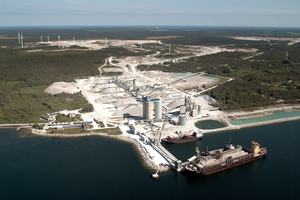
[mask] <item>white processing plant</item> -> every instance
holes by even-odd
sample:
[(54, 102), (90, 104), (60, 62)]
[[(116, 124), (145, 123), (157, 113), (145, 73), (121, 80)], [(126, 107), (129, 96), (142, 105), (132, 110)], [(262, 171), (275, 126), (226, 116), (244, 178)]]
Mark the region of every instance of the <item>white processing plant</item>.
[[(87, 79), (81, 79), (77, 80), (78, 85), (87, 99), (92, 103), (97, 114), (97, 119), (109, 123), (118, 125), (125, 135), (133, 139), (144, 153), (144, 158), (149, 160), (157, 167), (163, 165), (173, 168), (180, 171), (181, 162), (159, 144), (162, 137), (178, 137), (178, 135), (188, 134), (195, 129), (195, 122), (204, 117), (221, 115), (221, 112), (210, 105), (210, 101), (214, 101), (208, 96), (202, 96), (196, 97), (172, 87), (168, 84), (161, 81), (154, 82), (159, 76), (154, 79), (147, 73), (141, 74), (127, 74), (121, 76), (107, 77), (102, 76), (90, 77)], [(175, 80), (179, 79), (171, 74), (164, 74), (173, 78)]]

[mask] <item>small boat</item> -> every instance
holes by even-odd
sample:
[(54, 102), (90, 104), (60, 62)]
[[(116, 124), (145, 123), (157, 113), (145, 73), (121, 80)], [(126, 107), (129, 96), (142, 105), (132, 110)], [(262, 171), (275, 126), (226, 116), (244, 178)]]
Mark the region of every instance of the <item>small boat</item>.
[(169, 135), (167, 138), (163, 138), (162, 141), (163, 142), (170, 144), (181, 143), (193, 141), (198, 140), (203, 138), (203, 136), (202, 131), (198, 130), (199, 131), (193, 131), (193, 134), (191, 135), (186, 135), (174, 138), (171, 138)]

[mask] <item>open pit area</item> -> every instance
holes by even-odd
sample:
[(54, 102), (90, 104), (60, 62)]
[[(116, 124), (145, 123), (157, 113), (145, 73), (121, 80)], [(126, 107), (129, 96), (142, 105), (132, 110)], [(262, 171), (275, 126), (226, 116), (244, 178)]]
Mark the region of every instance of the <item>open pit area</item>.
[(160, 154), (160, 150), (156, 149), (149, 144), (158, 144), (160, 139), (168, 137), (174, 138), (181, 137), (185, 135), (191, 135), (199, 129), (194, 124), (201, 119), (209, 117), (219, 117), (223, 113), (210, 105), (214, 100), (208, 96), (200, 96), (196, 97), (183, 91), (185, 87), (190, 87), (196, 84), (200, 85), (210, 83), (212, 86), (218, 83), (218, 79), (211, 79), (206, 77), (201, 74), (179, 74), (166, 73), (155, 71), (140, 72), (127, 70), (120, 76), (114, 76), (110, 77), (98, 76), (90, 77), (86, 79), (78, 79), (77, 84), (85, 97), (94, 107), (93, 117), (97, 120), (116, 125), (120, 127), (123, 132), (121, 137), (130, 138), (136, 143), (141, 152), (150, 164), (158, 168), (161, 164), (174, 166), (174, 159), (166, 157)]
[[(128, 67), (121, 76), (95, 76), (84, 79), (77, 79), (76, 82), (71, 84), (62, 82), (53, 84), (44, 91), (49, 93), (64, 92), (70, 92), (81, 91), (90, 104), (94, 106), (94, 112), (85, 114), (82, 117), (93, 125), (90, 130), (102, 132), (98, 125), (97, 127), (96, 121), (101, 121), (105, 124), (111, 124), (121, 129), (123, 133), (120, 137), (121, 139), (130, 140), (136, 144), (145, 160), (151, 167), (156, 169), (163, 164), (166, 170), (174, 165), (174, 158), (170, 158), (163, 156), (159, 150), (151, 146), (152, 143), (157, 145), (159, 140), (166, 137), (177, 138), (186, 135), (191, 135), (199, 129), (195, 125), (196, 122), (207, 117), (219, 117), (223, 113), (210, 105), (214, 100), (208, 96), (202, 95), (196, 97), (188, 92), (184, 92), (185, 88), (189, 88), (198, 85), (209, 84), (214, 85), (218, 84), (218, 79), (212, 79), (202, 75), (205, 73), (187, 74), (181, 74), (167, 73), (156, 71), (141, 72), (137, 71), (132, 72)], [(122, 67), (116, 69), (124, 69)]]
[[(114, 57), (112, 56), (106, 59), (105, 64), (99, 68), (99, 75), (90, 77), (83, 79), (77, 79), (75, 83), (67, 83), (63, 82), (55, 83), (48, 87), (45, 91), (52, 94), (56, 94), (61, 92), (72, 93), (80, 91), (87, 100), (94, 108), (93, 112), (82, 115), (84, 119), (92, 124), (90, 131), (101, 133), (101, 129), (96, 122), (100, 121), (104, 124), (110, 124), (115, 127), (119, 127), (122, 133), (119, 138), (132, 141), (138, 148), (146, 161), (151, 167), (156, 169), (164, 165), (166, 169), (174, 167), (177, 160), (160, 145), (160, 140), (167, 137), (178, 138), (195, 133), (199, 131), (195, 124), (197, 121), (211, 117), (219, 118), (222, 122), (222, 112), (210, 105), (216, 101), (210, 97), (200, 94), (219, 85), (219, 78), (208, 76), (205, 72), (178, 74), (180, 73), (168, 73), (160, 71), (139, 71), (136, 67), (140, 64), (147, 65), (156, 64), (160, 64), (164, 62), (182, 62), (189, 57), (216, 53), (226, 50), (218, 47), (188, 46), (185, 47), (176, 47), (175, 52), (182, 55), (191, 55), (173, 59), (167, 59), (160, 55), (159, 51), (153, 54), (142, 56)], [(69, 41), (53, 42), (49, 45), (57, 45), (66, 46), (75, 45), (88, 48), (90, 50), (94, 50), (104, 48), (108, 46), (122, 46), (133, 51), (144, 51), (148, 53), (147, 44), (162, 45), (159, 40), (100, 40), (78, 41)], [(122, 73), (122, 75), (110, 76), (101, 75), (103, 72), (108, 73)], [(145, 43), (145, 50), (141, 45)]]
[[(163, 64), (165, 62), (183, 62), (191, 57), (212, 54), (225, 51), (232, 52), (255, 52), (259, 49), (234, 49), (215, 46), (193, 46), (187, 45), (174, 47), (172, 54), (177, 54), (180, 56), (170, 59), (165, 52), (162, 56), (160, 51), (150, 54), (142, 56), (115, 57), (112, 55), (106, 59), (105, 64), (99, 67), (99, 75), (90, 77), (83, 79), (77, 79), (75, 83), (66, 83), (62, 82), (53, 84), (44, 91), (53, 94), (64, 92), (72, 93), (80, 91), (87, 100), (93, 107), (95, 111), (83, 115), (85, 121), (89, 121), (92, 125), (90, 129), (94, 133), (101, 133), (101, 129), (96, 122), (100, 121), (104, 124), (109, 124), (115, 127), (119, 127), (122, 132), (121, 136), (113, 136), (121, 139), (131, 141), (136, 145), (146, 162), (151, 168), (163, 170), (167, 170), (171, 168), (180, 171), (178, 164), (182, 162), (176, 158), (160, 145), (161, 139), (167, 138), (176, 139), (186, 136), (190, 136), (196, 133), (208, 133), (215, 130), (200, 130), (195, 125), (196, 122), (209, 119), (219, 121), (226, 126), (220, 130), (238, 129), (239, 127), (231, 124), (225, 113), (212, 106), (215, 100), (209, 96), (202, 93), (234, 79), (216, 76), (212, 77), (204, 72), (190, 73), (174, 73), (158, 71), (139, 71), (136, 66), (141, 65)], [(59, 43), (55, 42), (50, 45), (61, 45), (65, 46), (75, 44), (93, 50), (104, 48), (108, 46), (122, 46), (134, 52), (140, 51), (149, 52), (149, 46), (153, 45), (158, 49), (158, 45), (167, 46), (156, 40), (90, 40), (88, 41), (67, 41)], [(117, 75), (105, 76), (102, 72), (109, 73), (114, 73)]]

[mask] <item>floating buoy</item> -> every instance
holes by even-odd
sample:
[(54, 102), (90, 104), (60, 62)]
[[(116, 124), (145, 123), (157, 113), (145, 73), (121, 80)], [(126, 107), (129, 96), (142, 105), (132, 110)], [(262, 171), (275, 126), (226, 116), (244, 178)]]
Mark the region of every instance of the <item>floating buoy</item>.
[(152, 174), (152, 178), (154, 179), (158, 179), (159, 177), (159, 175), (157, 174)]

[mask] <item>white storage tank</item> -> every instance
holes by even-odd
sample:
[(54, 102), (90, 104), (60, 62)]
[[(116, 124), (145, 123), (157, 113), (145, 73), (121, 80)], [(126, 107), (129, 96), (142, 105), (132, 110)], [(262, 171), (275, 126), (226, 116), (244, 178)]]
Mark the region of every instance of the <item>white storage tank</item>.
[(186, 114), (180, 114), (178, 117), (178, 122), (179, 126), (183, 126), (187, 125), (187, 118)]
[(162, 118), (162, 103), (159, 99), (158, 101), (155, 101), (155, 120), (161, 120)]

